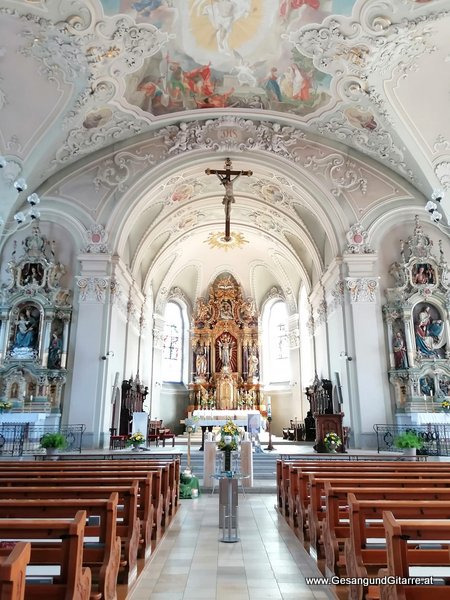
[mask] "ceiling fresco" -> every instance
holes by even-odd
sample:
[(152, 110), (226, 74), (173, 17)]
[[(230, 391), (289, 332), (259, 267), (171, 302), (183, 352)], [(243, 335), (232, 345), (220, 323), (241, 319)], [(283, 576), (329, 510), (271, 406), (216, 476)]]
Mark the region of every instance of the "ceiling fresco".
[(102, 4), (106, 15), (111, 16), (120, 12), (131, 16), (138, 22), (150, 23), (168, 34), (170, 40), (159, 53), (145, 60), (141, 69), (127, 77), (126, 100), (143, 111), (157, 116), (180, 111), (207, 108), (241, 108), (268, 109), (303, 116), (309, 115), (327, 106), (331, 100), (330, 89), (331, 77), (313, 66), (312, 59), (303, 55), (289, 43), (288, 34), (309, 23), (320, 23), (329, 15), (350, 15), (356, 0), (216, 0), (103, 0)]

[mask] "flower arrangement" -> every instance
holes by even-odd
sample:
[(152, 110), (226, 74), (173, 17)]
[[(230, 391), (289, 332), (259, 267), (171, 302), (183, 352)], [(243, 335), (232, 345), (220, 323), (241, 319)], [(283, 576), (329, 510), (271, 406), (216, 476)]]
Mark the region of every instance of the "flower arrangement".
[(11, 409), (12, 405), (12, 403), (8, 401), (1, 401), (0, 404), (0, 411), (8, 410)]
[(220, 429), (220, 440), (218, 443), (218, 448), (221, 450), (236, 450), (238, 446), (236, 439), (236, 437), (240, 437), (240, 429), (237, 425), (236, 426), (230, 418)]
[(127, 442), (127, 446), (135, 446), (146, 443), (146, 439), (144, 435), (139, 431), (133, 434), (128, 438)]
[(450, 410), (450, 401), (445, 399), (445, 400), (442, 401), (441, 406), (444, 411), (446, 411)]
[(220, 433), (221, 437), (222, 437), (226, 435), (237, 436), (235, 435), (240, 436), (240, 428), (236, 425), (235, 425), (231, 419), (228, 419), (226, 423), (222, 426), (221, 425)]
[(324, 443), (327, 447), (329, 450), (332, 445), (336, 448), (340, 447), (342, 444), (342, 442), (339, 436), (334, 432), (328, 432), (324, 437)]

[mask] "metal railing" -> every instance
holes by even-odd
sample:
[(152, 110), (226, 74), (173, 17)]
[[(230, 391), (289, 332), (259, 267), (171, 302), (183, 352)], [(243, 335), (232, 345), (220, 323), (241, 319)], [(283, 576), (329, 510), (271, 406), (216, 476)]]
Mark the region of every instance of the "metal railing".
[(450, 425), (443, 423), (438, 423), (434, 424), (414, 425), (384, 425), (378, 424), (373, 427), (377, 437), (377, 451), (402, 451), (395, 444), (396, 438), (402, 433), (409, 431), (416, 433), (423, 441), (423, 447), (417, 450), (417, 455), (436, 456), (450, 456)]
[(25, 454), (35, 454), (41, 452), (40, 441), (45, 433), (53, 432), (60, 432), (66, 438), (66, 445), (65, 450), (69, 452), (77, 451), (81, 453), (82, 439), (85, 428), (85, 424), (70, 425), (58, 427), (53, 426), (37, 425), (31, 422), (23, 423), (4, 423), (0, 425), (0, 456), (21, 456)]

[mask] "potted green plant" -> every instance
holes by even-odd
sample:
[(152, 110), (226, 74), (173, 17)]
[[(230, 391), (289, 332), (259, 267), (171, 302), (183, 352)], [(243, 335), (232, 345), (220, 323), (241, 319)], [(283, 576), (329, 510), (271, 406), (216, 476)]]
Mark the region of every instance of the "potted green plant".
[(40, 440), (40, 446), (46, 450), (48, 455), (54, 453), (58, 450), (65, 448), (67, 444), (65, 436), (59, 432), (46, 432)]
[(398, 448), (403, 449), (405, 455), (413, 456), (416, 454), (416, 450), (422, 448), (424, 444), (422, 438), (418, 436), (416, 432), (412, 430), (408, 430), (401, 433), (395, 440), (394, 445)]

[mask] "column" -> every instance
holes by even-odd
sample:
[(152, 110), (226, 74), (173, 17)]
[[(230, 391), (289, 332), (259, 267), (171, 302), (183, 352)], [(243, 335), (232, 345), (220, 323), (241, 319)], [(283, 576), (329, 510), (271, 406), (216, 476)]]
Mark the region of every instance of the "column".
[(100, 359), (108, 349), (109, 315), (108, 302), (110, 291), (110, 255), (83, 254), (78, 257), (81, 263), (80, 274), (77, 278), (77, 289), (78, 293), (74, 299), (74, 304), (78, 301), (76, 328), (72, 333), (75, 337), (73, 346), (76, 350), (73, 367), (71, 402), (68, 409), (67, 422), (71, 424), (85, 424), (86, 430), (83, 439), (83, 446), (90, 448), (99, 447), (102, 442), (102, 432), (108, 427), (102, 421), (105, 400), (103, 382), (106, 375), (108, 361)]
[(377, 257), (374, 253), (367, 255), (349, 255), (344, 258), (348, 268), (348, 275), (346, 279), (346, 308), (348, 312), (349, 344), (347, 351), (352, 358), (351, 362), (347, 361), (352, 389), (351, 398), (354, 433), (356, 446), (376, 448), (376, 436), (373, 430), (373, 425), (390, 421), (390, 393), (387, 375), (384, 326), (380, 304), (377, 271)]

